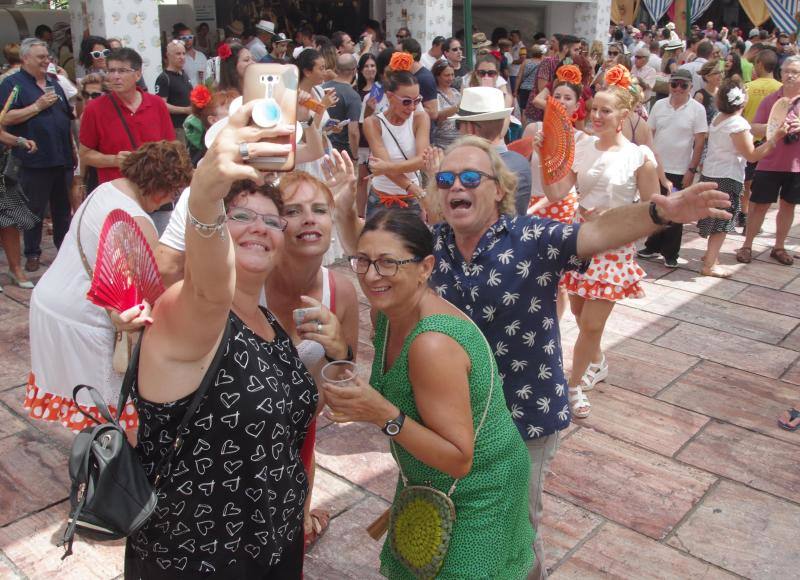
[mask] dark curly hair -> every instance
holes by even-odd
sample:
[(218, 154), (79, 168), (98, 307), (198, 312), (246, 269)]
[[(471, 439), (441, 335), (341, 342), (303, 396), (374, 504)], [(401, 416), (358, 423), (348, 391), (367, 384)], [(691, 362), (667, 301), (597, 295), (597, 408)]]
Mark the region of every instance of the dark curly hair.
[(262, 195), (273, 201), (280, 215), (283, 207), (282, 194), (277, 186), (268, 181), (261, 185), (257, 185), (253, 180), (238, 180), (233, 183), (228, 193), (224, 199), (224, 204), (226, 211), (241, 197), (258, 194)]
[(107, 39), (99, 36), (89, 36), (81, 41), (78, 60), (81, 65), (88, 70), (93, 66), (93, 59), (90, 53), (95, 45), (100, 45), (107, 49), (111, 49)]
[(144, 143), (124, 160), (121, 169), (122, 175), (136, 186), (144, 196), (164, 193), (170, 191), (178, 193), (188, 185), (191, 179), (193, 170), (192, 164), (185, 146), (177, 141), (168, 141), (163, 140)]

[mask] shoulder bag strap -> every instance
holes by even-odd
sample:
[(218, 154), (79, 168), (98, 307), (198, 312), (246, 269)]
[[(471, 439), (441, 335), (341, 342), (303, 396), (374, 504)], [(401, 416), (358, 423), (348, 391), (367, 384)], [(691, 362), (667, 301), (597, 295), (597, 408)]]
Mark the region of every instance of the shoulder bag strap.
[(375, 115), (381, 123), (386, 129), (399, 149), (405, 160), (408, 160), (408, 158), (402, 147), (400, 146), (399, 142), (391, 130), (388, 125), (380, 115)]
[(108, 96), (112, 103), (120, 119), (132, 146), (132, 150), (139, 148), (126, 121), (119, 105), (116, 101), (113, 95)]
[[(494, 365), (490, 365), (490, 387), (485, 408), (483, 412), (479, 423), (475, 431), (473, 442), (473, 447), (477, 441), (480, 432), (488, 415), (493, 393), (495, 372)], [(401, 464), (395, 453), (394, 444), (394, 440), (391, 440), (391, 451), (397, 463), (404, 486), (408, 486), (408, 481), (406, 476), (403, 471)], [(468, 319), (480, 334), (484, 341), (491, 361), (494, 356), (492, 349), (482, 332), (472, 319), (468, 317)], [(452, 496), (460, 479), (455, 479), (447, 493), (448, 497)], [(385, 358), (386, 339), (388, 336), (388, 319), (385, 328), (384, 349), (383, 353)]]
[[(231, 321), (227, 318), (221, 341), (206, 373), (184, 415), (175, 435), (174, 441), (165, 455), (159, 462), (155, 468), (156, 478), (154, 487), (158, 488), (159, 481), (167, 475), (174, 456), (180, 448), (183, 442), (183, 432), (201, 404), (206, 393), (216, 379), (216, 370), (225, 352), (230, 333)], [(135, 375), (138, 371), (139, 347), (141, 343), (141, 338), (132, 356), (130, 365), (124, 381), (121, 396), (127, 395)], [(129, 383), (126, 390), (125, 382)]]

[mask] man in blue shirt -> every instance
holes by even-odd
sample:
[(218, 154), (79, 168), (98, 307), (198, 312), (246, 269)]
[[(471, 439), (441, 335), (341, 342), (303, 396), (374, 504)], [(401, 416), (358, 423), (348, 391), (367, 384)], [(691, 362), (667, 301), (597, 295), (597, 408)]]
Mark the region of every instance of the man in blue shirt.
[[(726, 218), (730, 215), (716, 208), (730, 206), (727, 194), (711, 190), (714, 184), (700, 183), (668, 197), (654, 193), (650, 204), (636, 204), (609, 210), (594, 220), (581, 225), (571, 225), (532, 216), (514, 216), (516, 177), (508, 170), (494, 146), (483, 138), (468, 136), (456, 142), (442, 160), (441, 150), (428, 151), (429, 167), (440, 167), (434, 178), (437, 188), (420, 200), (433, 227), (436, 264), (430, 282), (436, 292), (461, 309), (479, 326), (493, 349), (503, 381), (505, 400), (519, 431), (528, 446), (532, 465), (529, 494), (529, 512), (534, 529), (541, 530), (543, 482), (549, 465), (557, 449), (560, 431), (569, 426), (570, 416), (556, 308), (557, 285), (564, 270), (584, 267), (582, 259), (644, 237), (673, 222), (691, 222), (706, 216)], [(354, 205), (354, 192), (338, 186), (339, 174), (331, 182), (337, 196), (337, 217), (345, 248), (354, 249), (360, 228)], [(544, 552), (540, 533), (533, 546), (537, 562), (529, 578), (545, 577)]]
[(54, 75), (46, 75), (49, 62), (47, 45), (44, 41), (34, 38), (27, 38), (21, 43), (20, 52), (22, 67), (20, 71), (6, 78), (0, 85), (0, 103), (5, 103), (14, 88), (18, 86), (18, 91), (4, 120), (4, 125), (10, 133), (36, 142), (39, 150), (33, 154), (23, 154), (16, 149), (14, 153), (21, 160), (20, 184), (28, 199), (29, 209), (40, 218), (39, 224), (24, 233), (24, 253), (26, 257), (25, 270), (31, 272), (38, 270), (41, 252), (42, 222), (48, 203), (53, 223), (53, 235), (56, 248), (60, 246), (69, 228), (70, 216), (69, 192), (76, 158), (70, 131), (70, 123), (73, 117), (72, 110), (62, 89)]

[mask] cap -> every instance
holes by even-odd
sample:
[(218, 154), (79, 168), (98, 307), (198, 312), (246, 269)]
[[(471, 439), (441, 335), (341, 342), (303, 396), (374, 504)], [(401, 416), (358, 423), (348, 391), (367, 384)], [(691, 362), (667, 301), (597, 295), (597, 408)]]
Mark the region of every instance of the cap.
[(686, 69), (680, 68), (673, 72), (670, 77), (670, 80), (683, 80), (687, 81), (691, 83), (692, 81), (692, 72)]

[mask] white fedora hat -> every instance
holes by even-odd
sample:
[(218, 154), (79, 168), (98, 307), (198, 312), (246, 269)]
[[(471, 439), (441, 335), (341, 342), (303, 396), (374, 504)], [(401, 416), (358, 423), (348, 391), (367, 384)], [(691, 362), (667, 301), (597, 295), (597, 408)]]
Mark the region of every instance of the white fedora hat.
[(275, 26), (271, 21), (261, 20), (256, 24), (255, 28), (261, 31), (266, 32), (270, 34), (275, 34)]
[(484, 121), (505, 119), (510, 116), (513, 107), (506, 107), (504, 93), (495, 87), (469, 87), (463, 91), (457, 114), (448, 118), (452, 120), (475, 121)]

